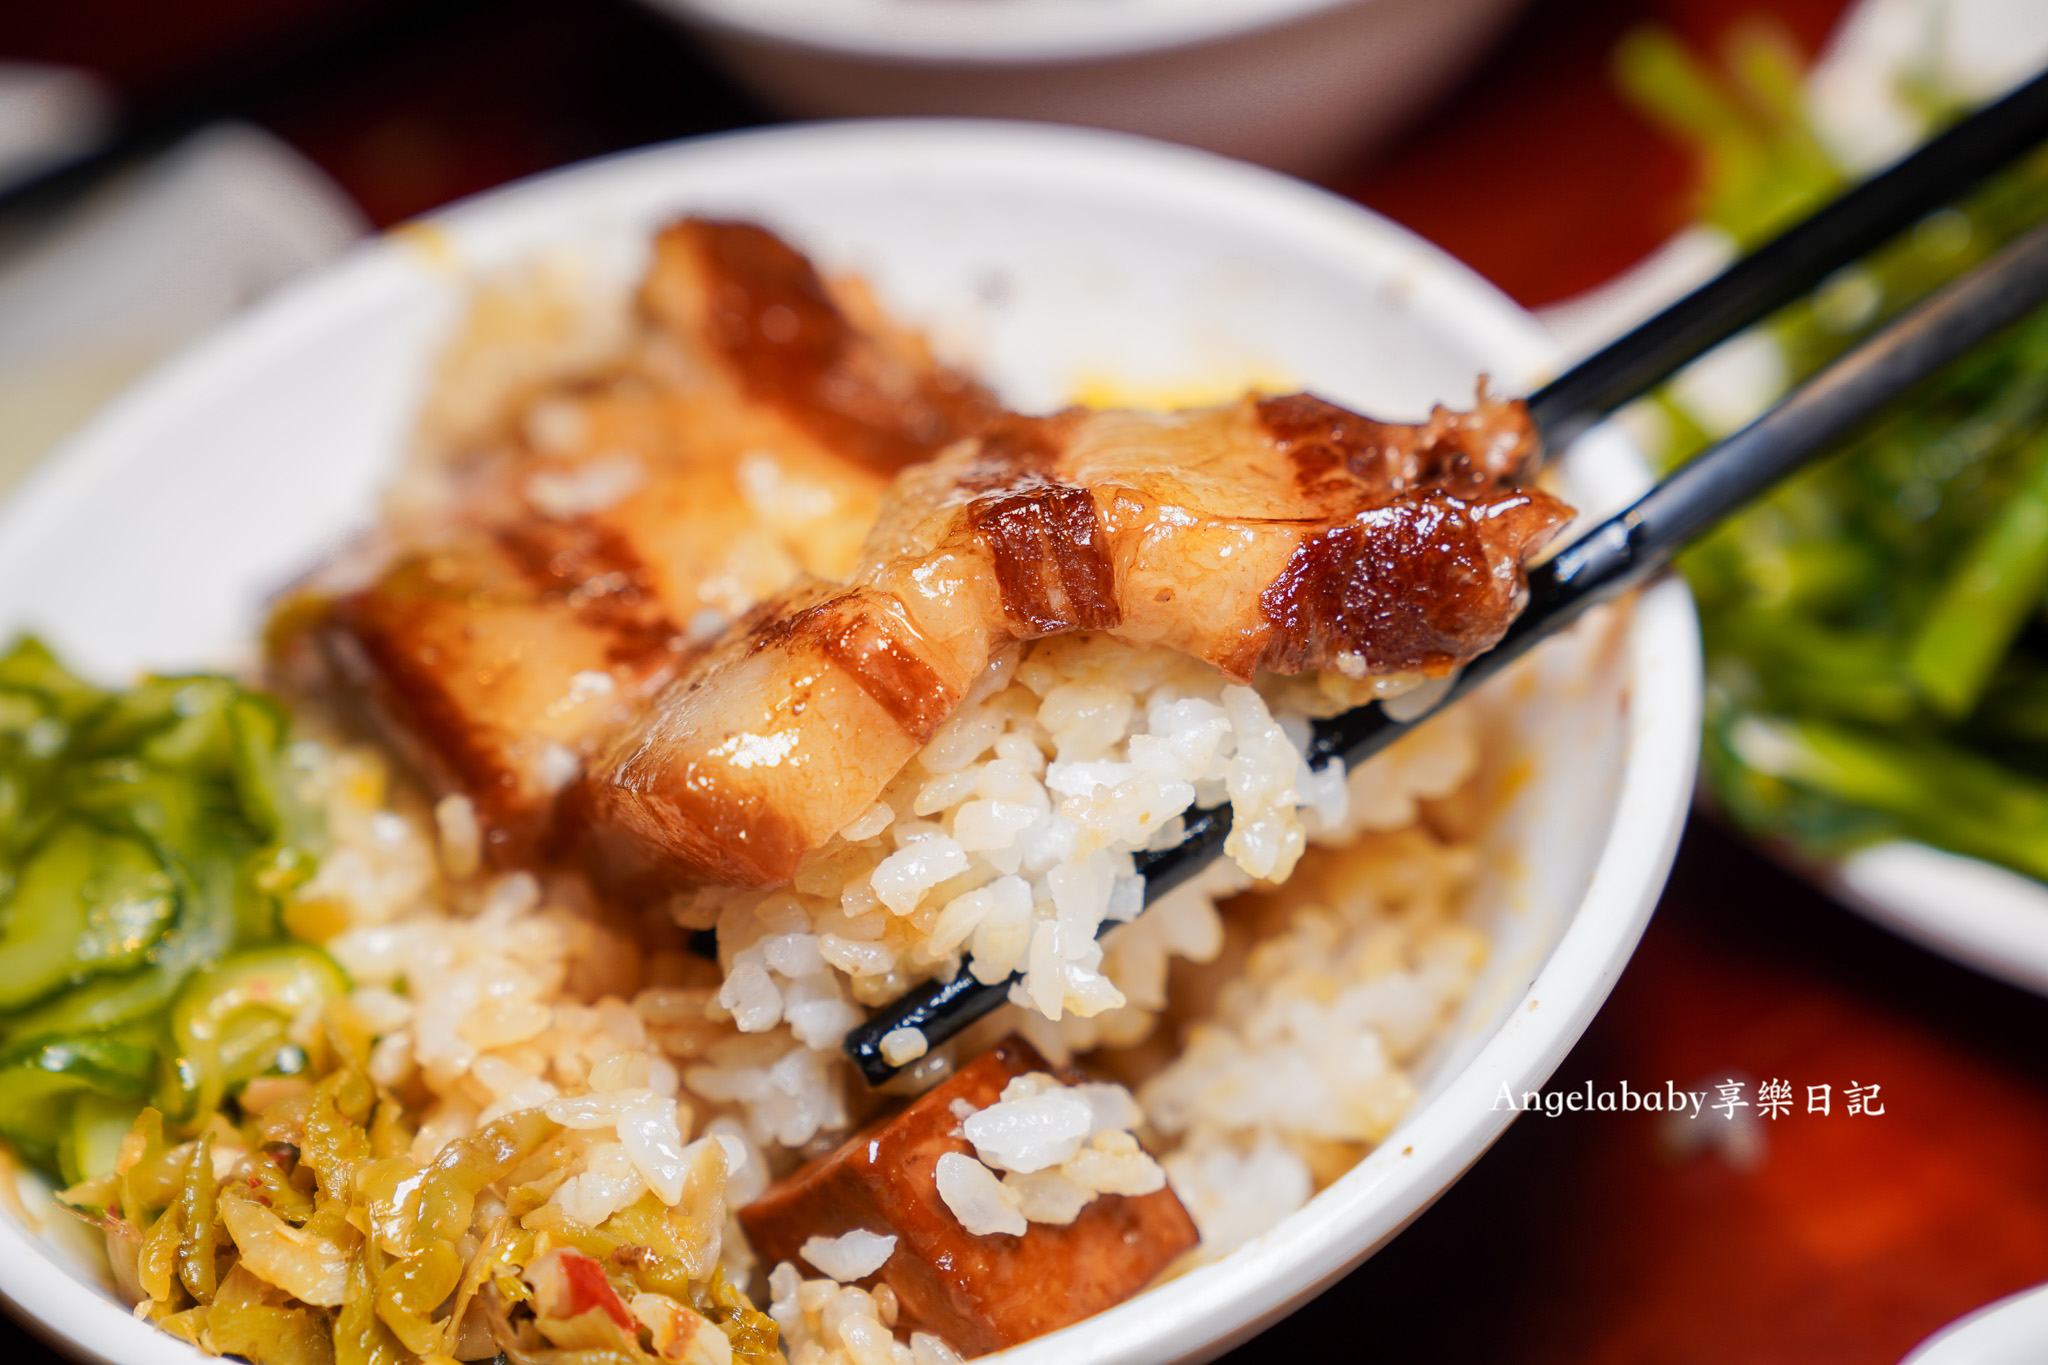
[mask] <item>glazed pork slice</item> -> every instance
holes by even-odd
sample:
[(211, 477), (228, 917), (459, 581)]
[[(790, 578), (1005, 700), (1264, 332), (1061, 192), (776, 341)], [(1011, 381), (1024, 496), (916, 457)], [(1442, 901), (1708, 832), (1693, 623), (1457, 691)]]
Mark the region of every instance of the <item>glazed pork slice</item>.
[(1062, 632), (1095, 631), (1204, 658), (1235, 679), (1333, 668), (1350, 677), (1443, 674), (1494, 644), (1522, 605), (1527, 561), (1571, 516), (1553, 496), (1523, 484), (1538, 443), (1521, 404), (1488, 401), (1411, 426), (1376, 422), (1305, 394), (1172, 414), (1073, 411), (1042, 419), (1011, 417), (898, 478), (855, 572), (846, 583), (805, 582), (760, 609), (675, 682), (587, 776), (587, 807), (602, 826), (627, 833), (686, 878), (750, 887), (790, 878), (800, 858), (865, 811), (1009, 645)]
[(900, 1331), (933, 1331), (966, 1355), (980, 1355), (1044, 1335), (1114, 1306), (1146, 1287), (1199, 1238), (1193, 1221), (1169, 1187), (1140, 1196), (1098, 1195), (1069, 1224), (1029, 1223), (1023, 1235), (969, 1233), (939, 1193), (936, 1170), (940, 1158), (952, 1152), (973, 1157), (974, 1147), (961, 1135), (956, 1102), (980, 1109), (996, 1103), (1009, 1081), (1027, 1073), (1054, 1070), (1026, 1043), (1014, 1037), (979, 1057), (900, 1112), (784, 1178), (737, 1214), (751, 1246), (766, 1263), (797, 1263), (805, 1240), (862, 1230), (897, 1239), (889, 1257), (867, 1283), (886, 1282), (898, 1297)]
[(833, 293), (796, 249), (754, 225), (688, 219), (662, 232), (640, 294), (640, 328), (630, 353), (614, 370), (534, 394), (467, 463), (448, 513), (395, 536), (401, 545), (369, 584), (334, 599), (319, 638), (332, 676), (363, 698), (439, 788), (471, 796), (492, 849), (516, 862), (531, 855), (552, 831), (556, 797), (592, 753), (726, 623), (804, 574), (833, 578), (850, 572), (892, 474), (982, 426), (996, 409), (984, 391), (932, 361), (916, 338), (889, 329), (857, 294)]

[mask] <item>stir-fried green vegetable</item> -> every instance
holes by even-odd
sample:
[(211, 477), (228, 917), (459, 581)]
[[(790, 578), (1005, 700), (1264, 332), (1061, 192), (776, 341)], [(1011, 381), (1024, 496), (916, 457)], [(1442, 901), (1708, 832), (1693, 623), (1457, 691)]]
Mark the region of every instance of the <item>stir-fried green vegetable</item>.
[(231, 1088), (262, 1072), (304, 1063), (284, 1035), (294, 1012), (342, 990), (340, 973), (317, 949), (278, 940), (281, 899), (310, 875), (309, 830), (287, 794), (284, 717), (274, 703), (221, 677), (151, 677), (127, 692), (99, 689), (72, 675), (39, 642), (24, 639), (0, 658), (0, 1133), (30, 1162), (76, 1180), (105, 1170), (137, 1113), (151, 1097), (177, 1124), (203, 1120)]
[[(1700, 602), (1709, 663), (1708, 777), (1724, 808), (1746, 825), (1826, 853), (1884, 837), (1913, 837), (2048, 879), (2048, 398), (2048, 314), (2037, 315), (1917, 387), (1845, 441), (1835, 455), (1714, 533), (1680, 561)], [(1711, 178), (1705, 217), (1748, 246), (1835, 192), (1845, 178), (1806, 130), (1802, 104), (1786, 97), (1787, 49), (1754, 31), (1737, 42), (1724, 79), (1663, 36), (1640, 36), (1621, 54), (1624, 82), (1666, 125), (1700, 141)], [(1792, 383), (2048, 214), (2048, 148), (1784, 310), (1762, 329)], [(1652, 400), (1675, 464), (1710, 438), (1679, 384)], [(1920, 92), (1930, 112), (1941, 112), (1938, 93)]]

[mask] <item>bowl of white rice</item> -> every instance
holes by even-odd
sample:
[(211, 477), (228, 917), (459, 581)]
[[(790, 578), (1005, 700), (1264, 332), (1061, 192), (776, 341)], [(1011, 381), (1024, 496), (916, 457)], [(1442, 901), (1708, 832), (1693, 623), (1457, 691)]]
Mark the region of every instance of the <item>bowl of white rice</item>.
[[(623, 1131), (648, 1095), (686, 1096), (710, 1121), (689, 1151), (741, 1175), (844, 1126), (826, 1060), (894, 965), (947, 956), (969, 935), (1045, 1009), (1013, 1008), (1005, 1028), (1128, 1087), (1087, 1088), (1096, 1128), (1088, 1196), (1154, 1177), (1128, 1132), (1139, 1131), (1202, 1234), (1199, 1251), (1127, 1303), (1005, 1353), (1014, 1362), (1160, 1362), (1211, 1358), (1328, 1284), (1398, 1232), (1482, 1154), (1580, 1036), (1627, 961), (1667, 875), (1691, 791), (1700, 703), (1699, 646), (1689, 598), (1674, 580), (1600, 615), (1348, 777), (1309, 775), (1299, 756), (1315, 684), (1246, 688), (1163, 652), (1043, 640), (991, 677), (841, 841), (864, 895), (897, 913), (973, 854), (993, 871), (902, 942), (836, 931), (862, 915), (845, 876), (679, 907), (686, 923), (717, 927), (724, 983), (709, 1004), (616, 961), (631, 950), (524, 873), (492, 880), (459, 916), (430, 903), (437, 878), (475, 875), (475, 829), (454, 806), (408, 823), (350, 757), (308, 752), (304, 778), (352, 843), (320, 875), (348, 922), (328, 941), (380, 1046), (373, 1061), (444, 1095), (420, 1128), (426, 1143), (532, 1105), (572, 1128), (594, 1114)], [(936, 353), (1027, 414), (1078, 401), (1171, 407), (1300, 388), (1393, 420), (1468, 401), (1482, 373), (1497, 393), (1528, 392), (1556, 363), (1535, 321), (1444, 254), (1363, 209), (1267, 171), (1123, 135), (1017, 124), (878, 121), (747, 133), (631, 153), (503, 189), (396, 232), (266, 304), (145, 380), (45, 467), (0, 515), (0, 626), (37, 632), (92, 675), (247, 666), (272, 596), (367, 525), (419, 435), (422, 410), (448, 410), (451, 344), (507, 279), (548, 280), (550, 329), (570, 347), (602, 345), (661, 225), (687, 213), (765, 222), (928, 337)], [(1003, 930), (1012, 882), (1043, 862), (1063, 911), (1126, 918), (1140, 896), (1113, 860), (1042, 845), (1055, 803), (1105, 848), (1160, 836), (1123, 809), (1072, 805), (1139, 772), (1236, 805), (1241, 837), (1218, 877), (1166, 898), (1109, 938), (1088, 969), (1033, 974), (1032, 940)], [(194, 1351), (129, 1315), (89, 1239), (25, 1179), (22, 1207), (0, 1214), (0, 1296), (83, 1358), (190, 1363)], [(792, 1362), (866, 1360), (835, 1324), (884, 1316), (853, 1286), (874, 1249), (841, 1239), (806, 1253), (827, 1279), (760, 1267)], [(1546, 480), (1585, 517), (1606, 515), (1648, 486), (1647, 468), (1619, 432), (1600, 429), (1558, 460)], [(556, 1200), (594, 1224), (638, 1177), (596, 1148)], [(1038, 1079), (981, 1112), (1051, 1103)], [(965, 1162), (956, 1213), (993, 1187)], [(899, 1345), (892, 1361), (947, 1360), (929, 1340)], [(961, 1219), (1041, 1216), (1014, 1201)], [(520, 1058), (555, 1057), (548, 1081)]]

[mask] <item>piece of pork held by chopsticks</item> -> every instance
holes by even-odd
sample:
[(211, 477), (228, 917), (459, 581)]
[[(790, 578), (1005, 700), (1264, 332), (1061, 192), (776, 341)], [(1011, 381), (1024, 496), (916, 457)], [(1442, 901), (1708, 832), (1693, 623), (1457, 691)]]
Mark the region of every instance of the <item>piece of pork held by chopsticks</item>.
[(897, 479), (855, 572), (843, 583), (807, 581), (765, 605), (676, 681), (588, 774), (578, 806), (603, 829), (627, 834), (688, 881), (758, 887), (786, 882), (802, 857), (867, 810), (1006, 646), (1062, 632), (1095, 631), (1204, 658), (1235, 679), (1333, 668), (1353, 678), (1401, 673), (1444, 674), (1496, 643), (1525, 600), (1525, 564), (1571, 516), (1554, 496), (1519, 482), (1533, 471), (1538, 441), (1521, 403), (1485, 400), (1469, 413), (1437, 409), (1423, 425), (1382, 424), (1304, 394), (1171, 414), (1072, 411), (1042, 419), (1011, 417)]
[(368, 699), (387, 730), (438, 788), (472, 798), (488, 846), (501, 860), (525, 861), (547, 843), (557, 795), (616, 727), (633, 716), (727, 622), (805, 573), (832, 578), (849, 572), (892, 474), (983, 426), (997, 409), (984, 390), (933, 362), (917, 339), (856, 318), (799, 252), (763, 229), (746, 224), (686, 219), (661, 233), (640, 293), (637, 339), (616, 369), (533, 395), (470, 462), (449, 515), (410, 534), (375, 580), (332, 601), (317, 641), (345, 690)]

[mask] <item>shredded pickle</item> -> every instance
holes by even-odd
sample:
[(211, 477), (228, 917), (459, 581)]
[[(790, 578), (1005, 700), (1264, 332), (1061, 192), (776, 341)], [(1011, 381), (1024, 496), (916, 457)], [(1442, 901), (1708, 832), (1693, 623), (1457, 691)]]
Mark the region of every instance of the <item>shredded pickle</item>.
[(424, 1161), (414, 1160), (400, 1100), (378, 1088), (352, 1060), (362, 1055), (358, 1026), (337, 1003), (316, 1053), (330, 1069), (307, 1086), (279, 1087), (238, 1123), (218, 1113), (190, 1141), (168, 1144), (162, 1111), (146, 1108), (121, 1142), (113, 1170), (63, 1191), (62, 1204), (106, 1232), (140, 1299), (139, 1314), (204, 1351), (238, 1356), (257, 1365), (405, 1365), (501, 1355), (511, 1362), (648, 1365), (660, 1359), (656, 1330), (674, 1331), (675, 1313), (693, 1313), (724, 1335), (739, 1365), (780, 1363), (777, 1329), (718, 1269), (726, 1218), (724, 1148), (713, 1142), (699, 1147), (675, 1206), (647, 1192), (594, 1228), (576, 1222), (546, 1199), (578, 1139), (537, 1109), (520, 1110), (486, 1123)]

